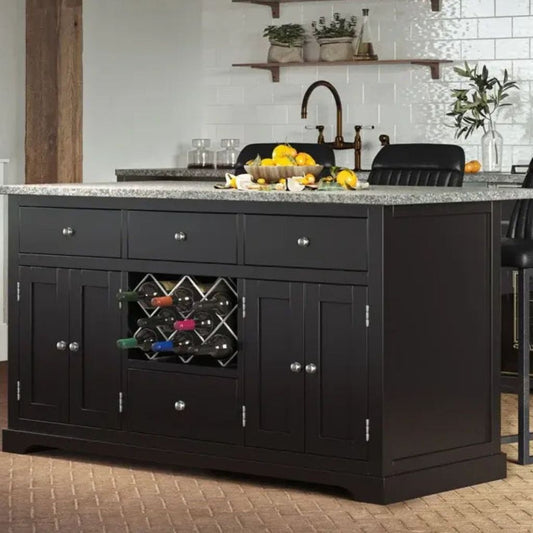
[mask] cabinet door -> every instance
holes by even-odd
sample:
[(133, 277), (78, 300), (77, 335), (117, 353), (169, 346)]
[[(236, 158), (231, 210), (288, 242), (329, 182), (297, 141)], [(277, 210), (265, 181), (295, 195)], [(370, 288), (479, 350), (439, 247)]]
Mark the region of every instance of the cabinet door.
[[(246, 280), (244, 284), (244, 294), (246, 298), (246, 318), (244, 322), (244, 346), (246, 422), (245, 440), (247, 445), (285, 450), (304, 451), (304, 419), (303, 402), (304, 398), (303, 345), (303, 285), (296, 283), (253, 281)], [(293, 362), (301, 363), (301, 372), (293, 372), (290, 367)]]
[(306, 365), (314, 364), (317, 370), (309, 374), (310, 367), (306, 366), (306, 452), (333, 456), (362, 459), (366, 459), (366, 426), (368, 395), (368, 383), (366, 308), (367, 296), (365, 287), (325, 285), (305, 285), (305, 335)]
[(20, 289), (19, 314), (19, 360), (21, 393), (19, 414), (21, 418), (25, 418), (57, 422), (66, 422), (68, 418), (68, 362), (69, 353), (66, 348), (69, 336), (68, 325), (68, 271), (63, 269), (28, 267), (21, 267), (19, 271)]
[[(120, 287), (120, 273), (116, 272), (81, 270), (70, 270), (70, 333), (69, 340), (70, 374), (70, 422), (74, 424), (107, 428), (119, 428), (119, 413), (118, 406), (120, 386), (120, 352), (116, 346), (116, 341), (121, 335), (120, 313), (116, 299), (116, 295)], [(72, 349), (72, 343), (76, 343), (79, 347)]]

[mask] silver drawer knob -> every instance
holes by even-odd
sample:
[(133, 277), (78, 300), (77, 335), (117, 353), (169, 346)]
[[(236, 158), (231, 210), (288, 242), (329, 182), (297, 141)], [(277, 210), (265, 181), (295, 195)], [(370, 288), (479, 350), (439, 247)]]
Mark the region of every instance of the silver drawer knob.
[(71, 227), (66, 227), (62, 229), (62, 234), (65, 236), (69, 237), (73, 235), (74, 233), (74, 229)]
[(308, 237), (304, 236), (298, 238), (297, 242), (298, 246), (303, 247), (308, 247), (310, 244), (310, 240)]
[(187, 236), (185, 232), (177, 232), (176, 234), (175, 232), (174, 239), (177, 241), (185, 241), (187, 238)]
[(69, 345), (69, 350), (72, 352), (76, 352), (78, 351), (80, 347), (78, 343), (76, 342), (71, 342)]
[(67, 344), (65, 341), (61, 340), (56, 343), (56, 346), (57, 350), (62, 351), (66, 350), (67, 346)]
[(301, 371), (302, 367), (302, 365), (298, 362), (293, 362), (290, 366), (290, 368), (291, 372), (295, 373), (299, 373)]
[(175, 402), (174, 407), (176, 411), (182, 411), (184, 410), (186, 406), (185, 402), (180, 400)]
[(317, 367), (316, 365), (311, 363), (311, 364), (306, 365), (305, 369), (306, 373), (311, 374), (315, 374), (317, 371)]

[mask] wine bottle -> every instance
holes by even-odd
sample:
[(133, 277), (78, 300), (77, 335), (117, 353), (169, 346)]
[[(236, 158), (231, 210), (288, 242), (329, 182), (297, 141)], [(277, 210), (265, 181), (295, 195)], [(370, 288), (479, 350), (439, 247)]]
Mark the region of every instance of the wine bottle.
[(197, 302), (193, 306), (196, 311), (212, 311), (217, 313), (222, 316), (226, 315), (235, 305), (232, 296), (226, 292), (220, 291), (215, 291), (212, 295), (205, 299)]
[(215, 328), (215, 321), (213, 315), (206, 313), (198, 313), (193, 319), (178, 320), (173, 323), (173, 328), (178, 331), (195, 331), (203, 337), (209, 334)]
[(191, 311), (194, 303), (194, 295), (191, 289), (179, 287), (172, 295), (155, 297), (151, 299), (151, 305), (154, 307), (162, 307), (175, 306), (180, 313), (187, 313)]
[(162, 292), (160, 288), (156, 283), (149, 281), (142, 283), (136, 291), (124, 291), (117, 293), (117, 299), (122, 302), (137, 302), (142, 303), (148, 306), (151, 306), (151, 299), (158, 296), (162, 295)]
[(169, 340), (161, 341), (154, 342), (151, 346), (152, 351), (157, 352), (173, 352), (179, 355), (183, 355), (187, 354), (194, 344), (194, 339), (193, 334), (186, 332), (180, 334)]
[(223, 359), (232, 355), (236, 349), (236, 343), (234, 338), (227, 335), (220, 334), (216, 334), (210, 339), (201, 345), (193, 346), (191, 349), (193, 355), (207, 355), (217, 359)]
[(152, 350), (152, 344), (157, 342), (158, 336), (157, 332), (150, 328), (142, 328), (132, 337), (128, 338), (118, 339), (116, 343), (118, 348), (123, 349), (139, 348), (143, 351), (147, 352)]
[(140, 327), (149, 327), (153, 328), (158, 327), (162, 327), (170, 329), (173, 329), (173, 324), (177, 321), (179, 317), (177, 311), (172, 307), (162, 309), (156, 314), (150, 317), (142, 317), (137, 320), (137, 325)]

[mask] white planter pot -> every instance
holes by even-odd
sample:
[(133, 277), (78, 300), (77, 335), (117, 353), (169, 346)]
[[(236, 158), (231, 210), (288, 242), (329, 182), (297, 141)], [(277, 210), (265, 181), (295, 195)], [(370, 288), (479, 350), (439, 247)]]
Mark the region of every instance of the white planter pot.
[(334, 61), (348, 61), (353, 59), (354, 52), (353, 43), (353, 38), (349, 37), (341, 37), (339, 38), (321, 38), (317, 39), (320, 46), (320, 60), (329, 62)]
[(285, 44), (272, 41), (270, 41), (271, 44), (268, 53), (268, 63), (273, 63), (303, 62), (303, 43), (296, 46), (289, 46)]

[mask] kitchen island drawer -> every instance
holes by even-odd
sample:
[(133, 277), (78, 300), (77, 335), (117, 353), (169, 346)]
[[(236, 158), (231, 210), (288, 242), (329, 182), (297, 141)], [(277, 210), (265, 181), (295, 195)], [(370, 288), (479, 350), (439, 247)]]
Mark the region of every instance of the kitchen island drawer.
[(127, 417), (129, 430), (142, 433), (229, 443), (238, 443), (242, 441), (241, 409), (238, 394), (237, 378), (174, 372), (170, 372), (129, 369), (128, 375)]
[(244, 253), (245, 263), (249, 265), (270, 265), (292, 267), (349, 270), (367, 270), (367, 218), (289, 216), (245, 215), (245, 249)]
[(237, 215), (207, 213), (205, 214), (191, 213), (130, 211), (128, 215), (128, 257), (135, 259), (153, 259), (192, 262), (222, 263), (233, 264), (237, 262)]
[(69, 255), (104, 257), (121, 257), (121, 216), (119, 210), (53, 208), (39, 207), (20, 207), (19, 212), (20, 222), (19, 248), (21, 253)]

